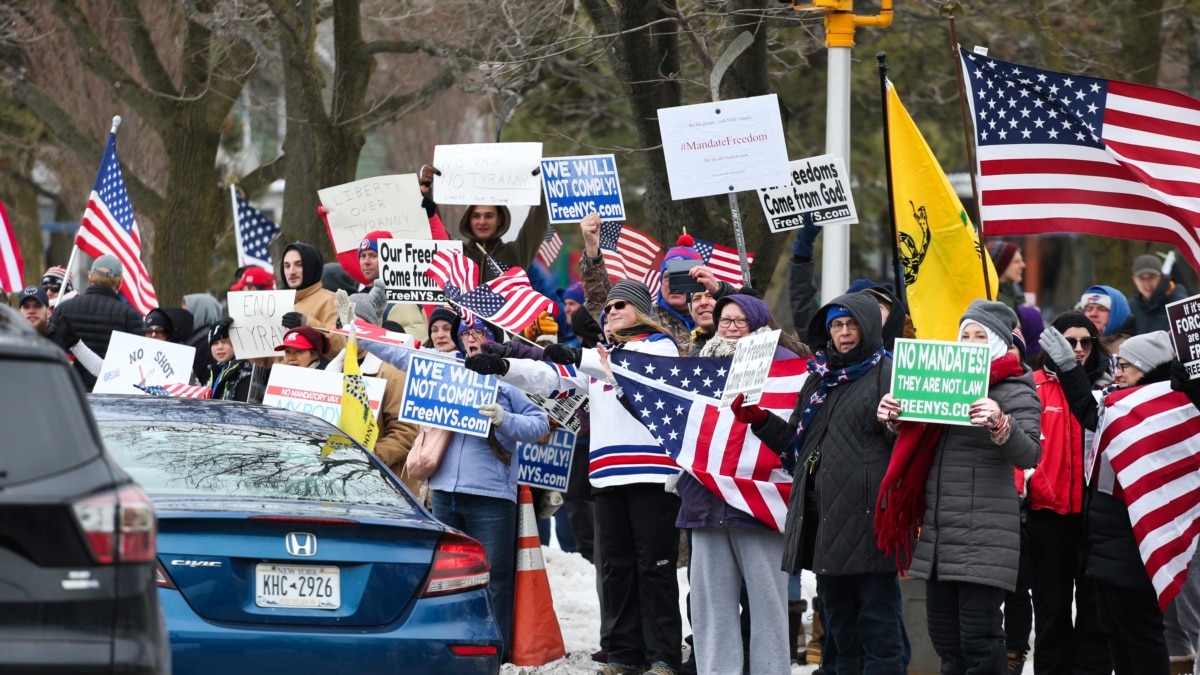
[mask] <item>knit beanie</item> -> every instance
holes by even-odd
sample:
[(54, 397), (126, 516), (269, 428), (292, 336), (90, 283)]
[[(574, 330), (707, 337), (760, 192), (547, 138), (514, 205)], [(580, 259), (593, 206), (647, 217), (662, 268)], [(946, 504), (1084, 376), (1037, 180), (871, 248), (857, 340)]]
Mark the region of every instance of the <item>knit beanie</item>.
[(852, 314), (847, 308), (840, 305), (830, 305), (825, 315), (826, 329), (836, 319), (846, 317), (854, 318)]
[(377, 279), (367, 292), (351, 294), (349, 298), (354, 308), (354, 312), (358, 318), (374, 325), (380, 325), (387, 301), (385, 288), (381, 280)]
[(1159, 257), (1151, 254), (1144, 254), (1136, 257), (1133, 262), (1132, 269), (1132, 273), (1135, 277), (1144, 274), (1152, 274), (1161, 275), (1163, 262)]
[(960, 332), (967, 323), (975, 323), (983, 327), (988, 334), (992, 361), (1004, 355), (1013, 343), (1013, 330), (1017, 325), (1017, 318), (1012, 308), (1001, 302), (978, 299), (970, 304), (960, 321)]
[(624, 300), (630, 302), (643, 314), (647, 316), (651, 316), (651, 295), (645, 284), (641, 282), (626, 279), (618, 281), (612, 286), (605, 302), (606, 306), (616, 300)]
[(390, 232), (385, 230), (376, 230), (366, 234), (359, 246), (359, 254), (366, 250), (370, 250), (378, 253), (379, 249), (378, 242), (379, 239), (390, 239), (395, 236)]
[(998, 274), (1002, 275), (1011, 263), (1019, 249), (1016, 244), (1000, 240), (988, 244), (988, 251), (994, 263), (995, 268)]
[(1109, 336), (1117, 333), (1128, 319), (1130, 315), (1130, 311), (1127, 299), (1120, 291), (1110, 286), (1102, 285), (1095, 285), (1086, 289), (1082, 296), (1078, 307), (1082, 311), (1086, 310), (1088, 304), (1097, 304), (1110, 310), (1109, 321), (1104, 330), (1102, 336)]
[(697, 260), (703, 262), (704, 258), (694, 247), (695, 243), (694, 239), (690, 235), (684, 234), (677, 239), (676, 246), (669, 249), (664, 256), (660, 268), (660, 273), (665, 274), (668, 261), (677, 260)]
[(1173, 342), (1166, 331), (1155, 331), (1148, 333), (1134, 336), (1124, 341), (1118, 349), (1119, 356), (1146, 374), (1174, 358)]
[(432, 329), (433, 323), (439, 320), (445, 321), (450, 324), (451, 330), (451, 334), (457, 336), (459, 331), (460, 317), (453, 309), (445, 306), (439, 306), (431, 313), (427, 327), (427, 332), (432, 334)]
[(560, 295), (563, 300), (570, 299), (582, 305), (585, 303), (585, 297), (582, 282), (577, 282), (572, 284), (565, 289), (561, 291)]
[(769, 308), (763, 300), (753, 296), (742, 294), (733, 294), (722, 298), (715, 303), (713, 312), (714, 322), (720, 319), (724, 306), (735, 304), (740, 308), (747, 318), (749, 331), (755, 331), (768, 325), (770, 318)]
[(1041, 353), (1039, 340), (1045, 326), (1044, 320), (1040, 311), (1037, 307), (1030, 305), (1021, 305), (1015, 308), (1019, 323), (1019, 329), (1025, 342), (1022, 353), (1031, 356)]

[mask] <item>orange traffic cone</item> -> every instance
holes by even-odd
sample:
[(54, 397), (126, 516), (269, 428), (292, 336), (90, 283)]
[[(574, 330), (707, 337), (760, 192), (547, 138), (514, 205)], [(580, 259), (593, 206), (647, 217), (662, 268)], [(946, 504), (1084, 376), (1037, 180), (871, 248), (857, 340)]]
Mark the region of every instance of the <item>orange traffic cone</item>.
[(553, 605), (552, 596), (541, 551), (531, 489), (525, 485), (519, 485), (519, 513), (518, 546), (514, 598), (513, 632), (510, 662), (519, 666), (541, 666), (565, 656), (566, 651), (557, 617)]

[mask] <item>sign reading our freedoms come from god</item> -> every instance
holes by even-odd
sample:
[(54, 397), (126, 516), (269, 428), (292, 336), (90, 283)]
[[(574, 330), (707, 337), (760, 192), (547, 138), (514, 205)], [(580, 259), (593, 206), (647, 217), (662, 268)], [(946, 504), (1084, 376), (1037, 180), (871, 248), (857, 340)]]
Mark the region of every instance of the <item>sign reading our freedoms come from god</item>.
[(831, 155), (823, 155), (790, 162), (791, 183), (782, 186), (760, 189), (756, 194), (772, 233), (801, 228), (807, 221), (819, 226), (857, 223), (858, 219), (847, 173), (842, 158)]
[(891, 393), (901, 404), (900, 420), (963, 425), (970, 424), (969, 408), (971, 403), (987, 395), (990, 366), (988, 345), (905, 339), (896, 339), (893, 360)]

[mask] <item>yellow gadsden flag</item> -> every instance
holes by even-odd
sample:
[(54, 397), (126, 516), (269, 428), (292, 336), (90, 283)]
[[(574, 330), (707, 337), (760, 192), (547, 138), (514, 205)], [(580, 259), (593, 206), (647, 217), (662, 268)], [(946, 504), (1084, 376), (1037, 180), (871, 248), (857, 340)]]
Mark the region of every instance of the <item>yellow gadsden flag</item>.
[(349, 326), (349, 332), (343, 369), (343, 390), (339, 426), (341, 430), (357, 442), (372, 451), (379, 435), (378, 425), (371, 410), (364, 379), (361, 374), (358, 360), (356, 332), (352, 321)]
[[(957, 340), (959, 319), (972, 300), (986, 297), (981, 260), (982, 250), (975, 230), (954, 190), (922, 135), (900, 101), (892, 83), (888, 81), (887, 110), (895, 219), (900, 242), (900, 253), (909, 308), (918, 339)], [(996, 297), (998, 280), (990, 258), (983, 256), (987, 266), (992, 298)]]

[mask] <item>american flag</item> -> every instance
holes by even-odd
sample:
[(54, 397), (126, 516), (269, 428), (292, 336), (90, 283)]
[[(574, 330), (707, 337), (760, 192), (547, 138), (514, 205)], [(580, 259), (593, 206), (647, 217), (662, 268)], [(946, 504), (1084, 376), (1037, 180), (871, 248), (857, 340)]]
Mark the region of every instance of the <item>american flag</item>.
[(432, 279), (445, 291), (448, 296), (454, 297), (473, 290), (479, 283), (480, 274), (479, 269), (474, 261), (462, 254), (461, 250), (447, 249), (441, 249), (434, 255), (425, 275)]
[(533, 290), (526, 272), (522, 268), (512, 267), (498, 277), (467, 292), (451, 299), (457, 306), (513, 333), (521, 332), (543, 312), (554, 312), (555, 302)]
[(94, 259), (106, 254), (114, 255), (123, 265), (124, 275), (120, 292), (140, 314), (145, 315), (159, 304), (148, 272), (142, 262), (140, 235), (126, 189), (116, 151), (115, 133), (110, 133), (107, 145), (82, 221), (75, 245)]
[[(737, 287), (744, 286), (738, 250), (703, 240), (695, 239), (694, 247), (703, 257), (706, 265), (713, 270), (714, 275), (720, 280), (731, 284)], [(754, 253), (747, 253), (748, 264), (752, 265), (754, 258)]]
[(24, 264), (15, 234), (3, 203), (0, 203), (0, 225), (3, 229), (0, 233), (0, 289), (8, 293), (14, 293), (20, 291), (23, 287)]
[(236, 187), (231, 185), (230, 189), (233, 202), (238, 261), (239, 268), (253, 265), (274, 271), (268, 243), (280, 232), (280, 226), (237, 194)]
[(1110, 237), (1164, 242), (1177, 246), (1194, 266), (1200, 265), (1200, 209), (1195, 188), (1200, 171), (1200, 152), (1190, 149), (1200, 141), (1200, 102), (1169, 90), (1130, 83), (1044, 71), (960, 50), (975, 125), (983, 224), (989, 236), (1062, 232), (1080, 232)]
[(553, 225), (549, 225), (548, 232), (539, 249), (538, 257), (548, 269), (556, 259), (561, 251), (563, 243), (561, 236)]
[(1164, 609), (1177, 594), (1185, 581), (1200, 529), (1200, 445), (1195, 441), (1200, 434), (1200, 414), (1183, 393), (1172, 391), (1168, 382), (1161, 382), (1114, 392), (1104, 400), (1107, 406), (1098, 434), (1098, 449), (1110, 461), (1126, 504), (1142, 558), (1158, 596), (1160, 607)]
[[(612, 356), (611, 369), (632, 414), (643, 423), (673, 460), (729, 505), (751, 515), (782, 532), (784, 528), (792, 478), (782, 467), (779, 456), (763, 444), (746, 425), (735, 420), (731, 409), (719, 409), (719, 400), (728, 375), (729, 359), (663, 357), (621, 350)], [(785, 419), (792, 413), (807, 373), (804, 359), (774, 361), (759, 406)]]
[(211, 397), (211, 390), (208, 386), (198, 385), (176, 384), (164, 384), (162, 385), (133, 385), (137, 388), (152, 396), (191, 398), (207, 399)]
[(630, 226), (617, 222), (603, 222), (600, 228), (600, 248), (608, 275), (613, 281), (625, 279), (643, 281), (650, 270), (656, 267), (655, 261), (662, 249), (661, 245), (651, 237)]

